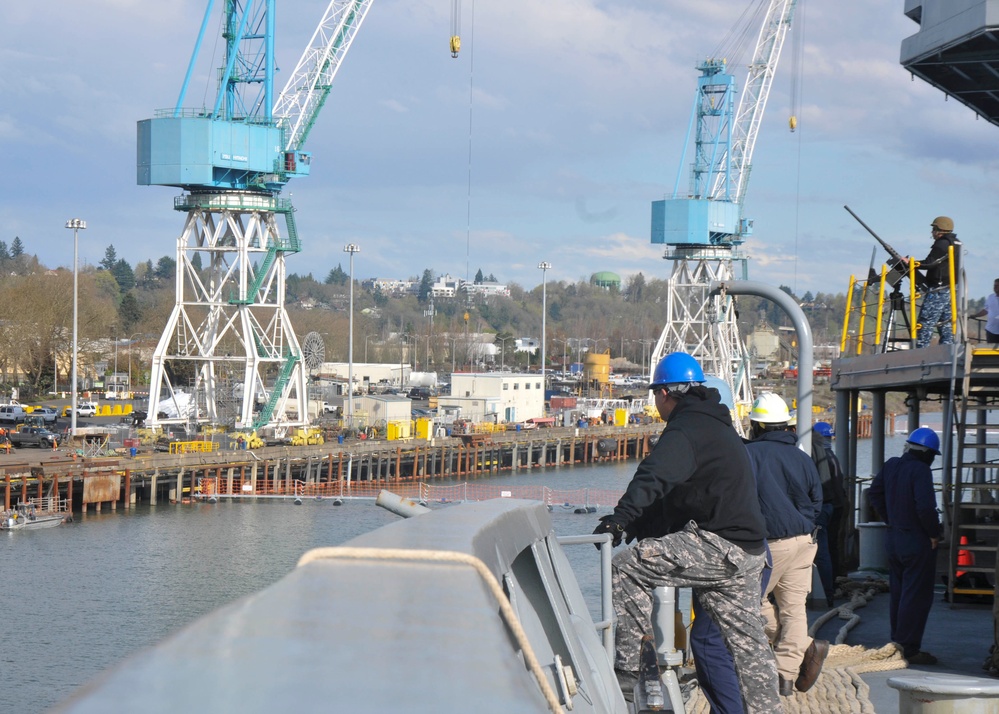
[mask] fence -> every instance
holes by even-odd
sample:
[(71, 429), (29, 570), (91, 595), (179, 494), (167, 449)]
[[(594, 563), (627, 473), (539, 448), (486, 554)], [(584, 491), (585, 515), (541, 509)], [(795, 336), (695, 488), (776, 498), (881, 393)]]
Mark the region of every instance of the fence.
[(554, 489), (544, 486), (499, 485), (485, 483), (431, 484), (423, 482), (350, 482), (342, 480), (327, 482), (309, 482), (294, 480), (291, 492), (285, 489), (283, 480), (259, 479), (254, 481), (234, 479), (230, 492), (228, 479), (221, 477), (203, 477), (198, 480), (197, 492), (203, 497), (215, 496), (256, 498), (373, 499), (387, 487), (399, 496), (416, 499), (425, 503), (447, 503), (480, 501), (498, 498), (512, 498), (541, 501), (551, 509), (593, 509), (603, 506), (614, 506), (623, 494), (621, 490), (593, 489), (586, 488), (571, 490)]

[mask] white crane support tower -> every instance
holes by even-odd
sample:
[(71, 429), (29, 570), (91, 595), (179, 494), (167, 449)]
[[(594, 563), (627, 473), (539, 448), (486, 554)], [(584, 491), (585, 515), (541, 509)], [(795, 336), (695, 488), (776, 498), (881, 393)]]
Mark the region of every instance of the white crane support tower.
[[(664, 355), (681, 350), (698, 359), (706, 374), (719, 378), (728, 386), (738, 418), (746, 414), (753, 399), (749, 355), (738, 330), (736, 306), (731, 296), (709, 296), (711, 282), (747, 278), (746, 261), (737, 248), (752, 232), (752, 222), (743, 216), (743, 206), (757, 137), (783, 44), (790, 26), (797, 0), (765, 0), (766, 6), (746, 81), (737, 109), (733, 113), (735, 81), (723, 60), (708, 60), (697, 67), (701, 72), (687, 141), (693, 133), (696, 145), (687, 194), (679, 195), (680, 176), (672, 197), (652, 203), (652, 242), (668, 244), (663, 258), (674, 261), (669, 284), (666, 323), (651, 355), (650, 374)], [(735, 423), (741, 431), (741, 418)]]
[[(289, 178), (308, 175), (312, 156), (302, 148), (330, 92), (333, 80), (373, 0), (332, 0), (283, 91), (273, 104), (275, 0), (226, 0), (222, 30), (226, 51), (214, 109), (183, 109), (183, 101), (215, 2), (210, 0), (177, 106), (138, 123), (138, 184), (179, 186), (188, 192), (174, 200), (174, 209), (188, 214), (178, 240), (175, 305), (153, 356), (148, 424), (153, 427), (175, 422), (194, 429), (199, 423), (223, 423), (243, 428), (279, 430), (308, 423), (306, 376), (302, 351), (285, 307), (285, 256), (302, 250), (290, 200), (278, 198)], [(287, 232), (281, 234), (279, 216), (283, 216)]]

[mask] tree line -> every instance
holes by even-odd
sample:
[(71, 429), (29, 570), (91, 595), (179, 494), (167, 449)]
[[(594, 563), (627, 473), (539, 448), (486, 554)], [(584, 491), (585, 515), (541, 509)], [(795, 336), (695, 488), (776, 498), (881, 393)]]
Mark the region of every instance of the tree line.
[[(392, 296), (361, 288), (357, 278), (354, 293), (354, 361), (397, 361), (403, 356), (402, 340), (411, 345), (406, 351), (420, 368), (448, 370), (460, 344), (468, 345), (464, 336), (491, 332), (502, 348), (506, 365), (524, 367), (530, 358), (534, 367), (538, 358), (513, 352), (513, 337), (541, 338), (542, 284), (530, 288), (508, 283), (510, 294), (469, 302), (463, 294), (451, 299), (434, 298), (430, 315), (431, 291), (438, 274), (429, 268), (409, 278), (419, 285), (414, 295)], [(72, 270), (46, 269), (17, 236), (9, 244), (0, 240), (0, 299), (6, 310), (0, 325), (0, 373), (8, 383), (20, 372), (22, 386), (40, 394), (58, 383), (66, 384), (72, 327)], [(662, 330), (668, 292), (668, 279), (638, 274), (628, 277), (620, 287), (603, 288), (584, 278), (574, 282), (547, 280), (547, 357), (554, 365), (578, 355), (582, 344), (642, 366)], [(177, 262), (171, 255), (130, 264), (109, 244), (99, 264), (82, 266), (79, 272), (79, 339), (81, 358), (90, 364), (108, 359), (109, 344), (145, 343), (146, 354), (161, 334), (174, 305)], [(319, 281), (310, 273), (287, 275), (286, 305), (299, 339), (312, 330), (323, 336), (328, 361), (348, 361), (348, 275), (339, 263)], [(799, 298), (786, 286), (781, 287), (803, 305), (817, 344), (838, 342), (845, 308), (845, 294), (807, 293)], [(778, 306), (759, 298), (739, 298), (739, 325), (745, 335), (765, 324), (774, 328), (790, 324)], [(127, 359), (119, 352), (119, 370), (131, 367), (137, 384), (148, 374), (149, 365), (138, 363), (139, 350), (127, 349)], [(475, 273), (475, 282), (496, 282), (495, 276), (480, 269)], [(199, 253), (191, 259), (196, 272), (202, 270)]]

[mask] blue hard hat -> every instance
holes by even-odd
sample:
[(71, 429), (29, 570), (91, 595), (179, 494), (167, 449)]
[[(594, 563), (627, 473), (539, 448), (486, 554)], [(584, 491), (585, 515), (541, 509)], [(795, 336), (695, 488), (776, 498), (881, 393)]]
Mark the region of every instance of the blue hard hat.
[(703, 383), (705, 378), (702, 368), (694, 358), (684, 352), (674, 352), (661, 359), (653, 373), (650, 389), (668, 385), (694, 382)]
[(734, 410), (734, 401), (731, 390), (726, 382), (720, 378), (712, 375), (706, 375), (704, 385), (707, 387), (716, 389), (719, 393), (721, 403), (731, 410)]
[(940, 441), (938, 436), (935, 431), (927, 427), (922, 427), (913, 431), (907, 439), (907, 443), (923, 447), (940, 455)]
[(820, 421), (813, 424), (813, 431), (826, 438), (832, 438), (834, 433), (833, 428), (828, 422)]

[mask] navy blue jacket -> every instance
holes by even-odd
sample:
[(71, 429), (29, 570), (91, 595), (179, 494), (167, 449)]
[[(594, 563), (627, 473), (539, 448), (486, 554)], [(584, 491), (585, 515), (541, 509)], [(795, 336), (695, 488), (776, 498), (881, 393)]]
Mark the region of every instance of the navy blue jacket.
[(788, 431), (770, 431), (745, 445), (756, 475), (759, 502), (765, 520), (768, 540), (772, 540), (803, 535), (813, 531), (822, 506), (823, 497), (819, 474), (811, 458), (797, 447), (797, 435)]
[(755, 554), (762, 553), (765, 527), (756, 496), (756, 488), (746, 449), (732, 425), (728, 408), (721, 404), (718, 390), (696, 386), (680, 399), (655, 447), (638, 466), (635, 474), (610, 518), (625, 528), (629, 535), (639, 538), (656, 537), (681, 530), (692, 519), (703, 529), (716, 534)]
[(941, 532), (930, 466), (911, 452), (889, 459), (875, 477), (869, 490), (870, 503), (893, 530), (912, 531), (923, 534), (929, 538), (938, 538)]

